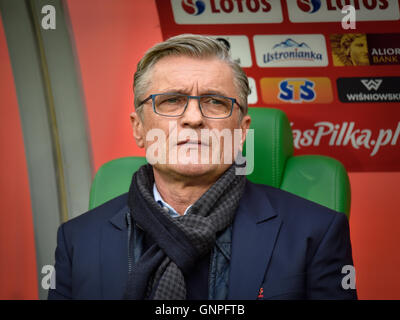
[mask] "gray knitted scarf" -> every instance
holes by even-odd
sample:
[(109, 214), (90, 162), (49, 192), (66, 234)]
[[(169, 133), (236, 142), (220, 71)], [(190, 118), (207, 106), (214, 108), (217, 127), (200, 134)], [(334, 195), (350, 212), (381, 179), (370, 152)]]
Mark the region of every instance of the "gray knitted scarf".
[(235, 174), (236, 165), (234, 164), (193, 204), (186, 215), (174, 218), (167, 213), (155, 202), (152, 190), (154, 182), (153, 168), (149, 165), (143, 166), (134, 174), (129, 192), (128, 202), (133, 222), (149, 234), (155, 242), (142, 256), (134, 267), (129, 279), (125, 297), (129, 299), (186, 299), (186, 287), (184, 275), (189, 273), (199, 259), (211, 251), (215, 243), (217, 233), (227, 228), (232, 223), (241, 197), (243, 193), (246, 180), (244, 176)]

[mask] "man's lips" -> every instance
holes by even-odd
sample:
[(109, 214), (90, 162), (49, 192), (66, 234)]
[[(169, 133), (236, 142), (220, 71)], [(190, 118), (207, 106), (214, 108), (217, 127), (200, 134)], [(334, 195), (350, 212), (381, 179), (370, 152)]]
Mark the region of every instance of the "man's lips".
[(186, 144), (201, 145), (208, 146), (209, 144), (200, 140), (192, 140), (186, 139), (188, 140), (183, 140), (178, 142), (177, 145), (179, 145), (177, 146)]

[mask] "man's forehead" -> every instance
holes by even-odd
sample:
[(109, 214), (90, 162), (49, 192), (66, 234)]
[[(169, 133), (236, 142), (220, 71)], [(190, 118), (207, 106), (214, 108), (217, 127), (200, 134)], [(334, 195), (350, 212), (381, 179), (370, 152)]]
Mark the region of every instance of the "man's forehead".
[(156, 62), (153, 68), (153, 72), (162, 72), (166, 70), (169, 72), (176, 70), (180, 72), (186, 69), (189, 71), (205, 71), (211, 70), (215, 72), (225, 72), (230, 69), (227, 63), (221, 60), (216, 57), (203, 57), (178, 56), (173, 55), (171, 56), (167, 56), (162, 58)]
[(169, 56), (161, 59), (155, 64), (150, 75), (150, 87), (166, 91), (165, 90), (173, 89), (184, 92), (193, 90), (194, 89), (214, 91), (231, 91), (234, 87), (233, 73), (230, 67), (226, 62), (222, 61), (215, 57), (209, 58), (196, 58), (184, 56)]

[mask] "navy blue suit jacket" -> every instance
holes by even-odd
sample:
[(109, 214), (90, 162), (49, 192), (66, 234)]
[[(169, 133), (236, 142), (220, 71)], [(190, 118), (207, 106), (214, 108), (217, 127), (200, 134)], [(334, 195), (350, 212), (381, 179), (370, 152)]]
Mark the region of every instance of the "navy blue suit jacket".
[[(339, 213), (276, 188), (247, 182), (244, 193), (239, 204), (233, 226), (228, 299), (356, 299), (356, 290), (342, 288), (342, 268), (346, 265), (353, 265), (348, 223), (344, 213)], [(56, 289), (49, 290), (49, 299), (119, 299), (123, 297), (128, 275), (128, 262), (127, 255), (128, 245), (127, 224), (125, 216), (127, 209), (127, 193), (61, 225), (58, 231), (55, 268), (56, 272)]]

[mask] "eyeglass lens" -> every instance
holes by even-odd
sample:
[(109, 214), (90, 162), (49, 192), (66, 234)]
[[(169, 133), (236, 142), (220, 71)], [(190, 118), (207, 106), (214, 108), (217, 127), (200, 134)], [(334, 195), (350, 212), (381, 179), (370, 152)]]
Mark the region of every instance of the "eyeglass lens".
[[(184, 95), (172, 94), (162, 94), (154, 96), (154, 105), (157, 113), (162, 115), (173, 116), (178, 116), (184, 113), (185, 108), (189, 101), (189, 96)], [(202, 112), (204, 116), (214, 118), (224, 117), (230, 114), (232, 107), (233, 103), (231, 99), (224, 97), (213, 95), (203, 95), (205, 96), (200, 96), (199, 100)]]

